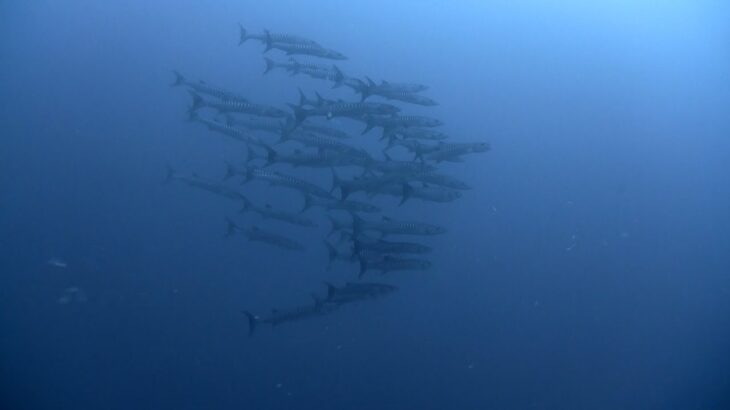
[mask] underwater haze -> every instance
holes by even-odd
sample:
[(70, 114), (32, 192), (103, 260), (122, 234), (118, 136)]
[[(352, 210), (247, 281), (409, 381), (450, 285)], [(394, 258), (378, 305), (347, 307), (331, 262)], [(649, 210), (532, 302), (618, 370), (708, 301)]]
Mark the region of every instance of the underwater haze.
[[(40, 1), (0, 2), (0, 332), (0, 409), (730, 409), (730, 3), (710, 0), (643, 1), (383, 1)], [(266, 58), (279, 65), (266, 72)]]

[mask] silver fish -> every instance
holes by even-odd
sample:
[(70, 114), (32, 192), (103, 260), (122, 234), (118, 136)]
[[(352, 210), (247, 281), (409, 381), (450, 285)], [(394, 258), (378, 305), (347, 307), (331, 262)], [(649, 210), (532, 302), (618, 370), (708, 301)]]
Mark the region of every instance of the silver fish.
[(168, 166), (165, 182), (178, 181), (190, 186), (204, 190), (229, 199), (247, 201), (247, 198), (239, 192), (223, 184), (201, 178), (194, 174), (190, 176), (185, 176), (178, 174), (175, 170)]
[(278, 186), (290, 188), (298, 191), (304, 194), (308, 194), (323, 198), (332, 198), (332, 195), (327, 191), (316, 185), (298, 178), (277, 172), (249, 166), (241, 169), (234, 167), (230, 164), (227, 164), (227, 171), (225, 179), (237, 174), (244, 176), (245, 183), (255, 179), (267, 182), (273, 186)]
[(265, 44), (269, 41), (288, 44), (301, 44), (306, 45), (319, 46), (318, 42), (306, 38), (289, 34), (273, 33), (266, 30), (261, 34), (255, 34), (249, 33), (239, 22), (239, 46), (250, 39), (257, 40)]
[(224, 113), (235, 112), (244, 114), (248, 114), (260, 116), (284, 118), (289, 116), (290, 114), (278, 108), (266, 105), (253, 103), (243, 100), (235, 100), (213, 101), (204, 99), (195, 92), (191, 92), (193, 100), (191, 110), (196, 110), (203, 107), (209, 107)]
[(376, 270), (383, 274), (395, 271), (409, 271), (418, 270), (420, 271), (429, 269), (431, 266), (431, 262), (426, 260), (394, 257), (389, 255), (386, 255), (381, 258), (369, 260), (361, 256), (359, 259), (360, 264), (359, 277), (365, 274), (368, 270)]
[(181, 74), (177, 71), (172, 70), (176, 78), (174, 82), (171, 86), (185, 86), (197, 93), (215, 97), (225, 101), (227, 100), (234, 101), (245, 101), (245, 99), (240, 95), (218, 87), (208, 84), (203, 81), (194, 82), (188, 80)]
[(369, 203), (347, 200), (325, 199), (313, 197), (309, 195), (305, 195), (305, 201), (301, 212), (303, 212), (312, 207), (317, 206), (325, 208), (327, 210), (339, 210), (351, 212), (373, 213), (377, 213), (382, 210), (378, 207)]
[(230, 236), (236, 233), (242, 233), (248, 240), (262, 242), (282, 249), (294, 251), (301, 251), (305, 250), (304, 245), (296, 241), (285, 236), (264, 230), (254, 225), (247, 228), (244, 228), (237, 225), (231, 220), (227, 218), (227, 229), (226, 236)]
[(262, 207), (254, 205), (251, 201), (244, 197), (243, 199), (244, 205), (240, 212), (253, 212), (257, 213), (266, 219), (272, 219), (277, 220), (298, 226), (307, 227), (317, 227), (318, 225), (311, 219), (296, 213), (292, 213), (272, 208), (270, 204), (266, 204)]
[(426, 223), (410, 221), (399, 221), (383, 216), (381, 220), (369, 221), (365, 220), (354, 214), (352, 216), (353, 220), (352, 225), (354, 236), (358, 237), (363, 233), (367, 231), (374, 231), (379, 232), (383, 236), (391, 234), (400, 235), (433, 235), (442, 234), (446, 232), (445, 228), (435, 225)]

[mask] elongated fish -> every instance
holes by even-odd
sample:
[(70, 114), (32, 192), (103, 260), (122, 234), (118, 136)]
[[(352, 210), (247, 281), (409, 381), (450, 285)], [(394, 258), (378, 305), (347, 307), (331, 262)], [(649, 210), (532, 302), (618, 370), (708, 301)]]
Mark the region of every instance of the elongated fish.
[(279, 68), (291, 73), (291, 75), (295, 75), (294, 71), (298, 65), (291, 61), (282, 63), (283, 62), (276, 62), (268, 57), (264, 57), (265, 63), (266, 63), (266, 67), (263, 74), (267, 74), (273, 70)]
[(412, 139), (425, 140), (438, 141), (447, 139), (449, 137), (447, 135), (441, 132), (433, 130), (414, 127), (406, 127), (395, 130), (394, 129), (394, 133), (399, 135), (406, 139)]
[(295, 122), (291, 117), (288, 117), (285, 124), (280, 131), (281, 140), (285, 140), (289, 134), (296, 132), (304, 133), (317, 134), (337, 139), (346, 139), (350, 137), (350, 135), (342, 130), (308, 121), (305, 121), (298, 125)]
[(298, 178), (277, 172), (249, 166), (242, 168), (233, 167), (231, 164), (227, 164), (227, 171), (225, 179), (237, 174), (244, 176), (245, 183), (255, 179), (267, 182), (273, 186), (278, 186), (290, 188), (298, 191), (304, 194), (308, 194), (323, 198), (332, 198), (332, 195), (327, 191), (316, 185)]
[(382, 254), (424, 254), (432, 252), (432, 248), (428, 246), (416, 243), (408, 242), (395, 242), (378, 239), (371, 239), (364, 236), (353, 238), (353, 252), (358, 255), (366, 251)]
[(377, 213), (382, 210), (378, 207), (369, 203), (347, 200), (325, 199), (309, 196), (311, 195), (305, 195), (305, 200), (301, 213), (315, 206), (324, 208), (329, 211), (334, 210), (340, 210), (353, 213), (357, 212), (368, 213)]
[(362, 156), (339, 153), (331, 150), (321, 149), (317, 152), (304, 152), (297, 150), (290, 154), (283, 154), (276, 151), (272, 147), (264, 146), (268, 153), (264, 156), (253, 152), (249, 157), (251, 160), (260, 158), (266, 161), (263, 166), (267, 167), (276, 163), (283, 163), (288, 164), (294, 167), (325, 168), (352, 166), (366, 167), (370, 160)]
[(261, 34), (255, 34), (251, 33), (247, 30), (239, 23), (239, 46), (250, 39), (257, 40), (265, 44), (269, 41), (288, 44), (303, 44), (307, 45), (318, 46), (318, 43), (313, 40), (298, 36), (289, 34), (275, 33), (266, 30)]
[(308, 133), (293, 133), (287, 135), (281, 142), (289, 140), (298, 142), (309, 147), (314, 147), (319, 149), (328, 150), (355, 157), (360, 157), (368, 160), (372, 159), (368, 153), (363, 149), (354, 147), (337, 140)]
[(383, 103), (361, 102), (341, 102), (324, 102), (318, 105), (308, 109), (298, 106), (290, 105), (294, 112), (298, 124), (308, 117), (317, 116), (323, 116), (329, 119), (336, 117), (340, 117), (361, 118), (366, 115), (390, 115), (397, 114), (401, 109), (392, 105)]
[(391, 234), (396, 235), (433, 235), (442, 234), (446, 232), (445, 228), (435, 225), (421, 222), (409, 221), (399, 221), (383, 216), (381, 220), (367, 221), (354, 214), (352, 216), (353, 221), (352, 226), (355, 237), (359, 237), (363, 233), (367, 231), (375, 231), (381, 233), (383, 236)]
[(230, 236), (236, 233), (242, 233), (248, 240), (262, 242), (285, 250), (296, 251), (301, 251), (305, 250), (304, 245), (292, 239), (282, 235), (264, 230), (254, 225), (246, 228), (238, 226), (231, 220), (227, 218), (227, 229), (226, 236)]
[(440, 147), (437, 145), (433, 145), (425, 144), (415, 139), (405, 139), (401, 140), (397, 139), (392, 139), (384, 150), (384, 152), (396, 146), (401, 146), (408, 150), (410, 153), (414, 154), (414, 158), (423, 161), (424, 159), (424, 155), (433, 152), (437, 151)]
[(294, 322), (315, 317), (324, 315), (331, 312), (336, 306), (329, 304), (321, 303), (319, 299), (315, 297), (315, 303), (311, 305), (306, 305), (283, 309), (272, 309), (270, 315), (263, 317), (254, 315), (247, 311), (243, 311), (247, 318), (249, 329), (249, 336), (253, 335), (257, 325), (261, 323), (265, 324), (269, 324), (273, 326), (289, 322)]
[(381, 127), (383, 130), (383, 136), (398, 129), (413, 127), (438, 127), (444, 124), (442, 121), (437, 119), (423, 116), (416, 116), (410, 115), (406, 116), (394, 115), (389, 117), (369, 116), (366, 117), (366, 126), (362, 133), (364, 134), (376, 127)]
[(425, 159), (434, 161), (438, 163), (443, 161), (452, 162), (461, 162), (462, 160), (461, 156), (470, 153), (479, 153), (488, 151), (491, 146), (487, 143), (471, 143), (449, 144), (440, 144), (438, 149), (425, 156)]
[(174, 169), (168, 166), (165, 182), (178, 181), (190, 186), (204, 190), (229, 199), (247, 201), (247, 198), (239, 192), (221, 183), (201, 178), (194, 174), (190, 176), (179, 175)]
[(191, 121), (198, 122), (207, 126), (209, 130), (217, 132), (249, 145), (256, 146), (263, 146), (264, 144), (262, 141), (246, 132), (223, 123), (201, 117), (192, 110), (189, 117)]
[(368, 170), (380, 172), (394, 177), (398, 175), (411, 175), (415, 173), (420, 173), (433, 171), (437, 168), (434, 165), (411, 161), (403, 161), (393, 160), (387, 153), (383, 153), (387, 160), (383, 161), (374, 161), (368, 164)]
[(345, 76), (342, 72), (336, 65), (332, 65), (331, 67), (307, 63), (302, 63), (292, 60), (293, 67), (291, 71), (293, 75), (299, 74), (303, 74), (316, 79), (321, 79), (331, 81), (333, 84), (332, 88), (336, 88), (340, 87), (345, 79)]
[(381, 258), (369, 260), (363, 257), (359, 258), (360, 265), (359, 278), (369, 270), (376, 270), (383, 274), (395, 271), (412, 271), (416, 270), (420, 271), (429, 269), (431, 266), (431, 262), (426, 260), (406, 258), (400, 258), (388, 255), (381, 257)]
[(243, 118), (234, 116), (230, 114), (225, 114), (226, 124), (230, 126), (236, 126), (245, 128), (249, 130), (266, 132), (272, 134), (279, 135), (284, 124), (284, 122), (277, 119), (253, 117), (248, 116)]
[(438, 102), (428, 97), (421, 95), (408, 92), (396, 91), (392, 92), (388, 92), (380, 94), (380, 96), (388, 100), (395, 100), (408, 103), (424, 106), (434, 106), (438, 105)]
[(421, 173), (417, 173), (410, 176), (410, 181), (418, 181), (428, 185), (434, 185), (452, 189), (465, 190), (471, 189), (471, 186), (460, 180), (454, 177), (447, 175), (434, 172), (423, 172)]
[(292, 213), (281, 210), (274, 209), (270, 204), (266, 204), (262, 207), (254, 205), (251, 201), (246, 198), (243, 199), (244, 205), (240, 212), (254, 212), (259, 214), (262, 218), (276, 220), (288, 223), (292, 225), (307, 227), (318, 227), (317, 223), (310, 219), (298, 213)]
[(327, 289), (326, 303), (332, 303), (338, 305), (381, 297), (399, 290), (395, 286), (379, 283), (355, 282), (347, 282), (344, 286), (338, 287), (330, 283), (325, 282)]
[(172, 70), (176, 78), (172, 86), (185, 86), (197, 93), (212, 96), (222, 100), (239, 101), (246, 101), (243, 97), (238, 94), (229, 91), (206, 83), (202, 81), (195, 82), (187, 80), (184, 76), (177, 71)]
[(376, 84), (373, 80), (366, 76), (367, 83), (360, 87), (360, 89), (356, 91), (360, 92), (364, 101), (369, 95), (377, 95), (387, 97), (388, 95), (399, 94), (403, 94), (407, 93), (412, 94), (427, 90), (429, 86), (411, 83), (393, 83), (382, 80), (381, 84)]
[(456, 190), (440, 187), (432, 187), (427, 185), (420, 187), (411, 185), (407, 183), (391, 184), (379, 187), (369, 193), (374, 194), (384, 194), (394, 196), (401, 198), (399, 205), (404, 204), (408, 199), (413, 198), (431, 202), (446, 203), (454, 201), (462, 196), (461, 192)]
[(196, 93), (191, 92), (193, 100), (191, 110), (196, 110), (203, 107), (209, 107), (224, 113), (234, 112), (238, 113), (269, 117), (275, 117), (284, 118), (290, 116), (287, 112), (278, 108), (266, 105), (253, 103), (247, 101), (235, 100), (213, 101), (204, 99)]
[(306, 55), (328, 59), (337, 60), (347, 60), (348, 58), (343, 54), (331, 49), (328, 49), (316, 44), (312, 44), (290, 43), (277, 41), (271, 36), (267, 36), (266, 41), (266, 47), (265, 52), (271, 49), (278, 49), (286, 53), (286, 55)]
[(383, 186), (387, 185), (399, 180), (398, 176), (386, 175), (365, 177), (361, 177), (350, 180), (342, 180), (332, 169), (333, 181), (331, 192), (338, 188), (340, 191), (340, 199), (344, 200), (351, 194), (357, 192), (372, 192)]

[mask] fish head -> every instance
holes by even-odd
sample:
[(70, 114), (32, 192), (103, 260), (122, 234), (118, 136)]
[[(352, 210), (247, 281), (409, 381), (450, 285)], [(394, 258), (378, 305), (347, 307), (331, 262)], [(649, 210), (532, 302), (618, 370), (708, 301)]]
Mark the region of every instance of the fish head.
[(490, 150), (490, 144), (488, 143), (477, 143), (472, 146), (472, 152), (485, 152)]
[(327, 57), (331, 59), (338, 60), (347, 60), (348, 58), (343, 54), (333, 50), (328, 50), (326, 54)]
[(442, 227), (433, 225), (425, 227), (425, 233), (433, 235), (446, 233), (446, 229)]
[(367, 212), (370, 212), (374, 213), (382, 211), (381, 210), (380, 208), (374, 205), (370, 204), (366, 204), (363, 209)]
[(425, 172), (432, 172), (436, 170), (437, 169), (436, 165), (432, 164), (425, 163), (421, 164), (420, 163), (419, 169), (420, 171)]
[(389, 115), (393, 115), (398, 113), (400, 112), (400, 108), (389, 104), (381, 104), (380, 106), (380, 110), (381, 114)]

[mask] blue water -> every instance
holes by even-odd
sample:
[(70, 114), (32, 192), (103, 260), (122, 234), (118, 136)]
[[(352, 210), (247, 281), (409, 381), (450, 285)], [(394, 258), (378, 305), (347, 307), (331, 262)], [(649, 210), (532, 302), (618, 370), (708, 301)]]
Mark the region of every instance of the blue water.
[[(0, 408), (14, 409), (730, 409), (730, 183), (730, 8), (721, 1), (516, 2), (448, 1), (289, 1), (154, 2), (8, 1), (0, 3), (0, 309)], [(327, 253), (321, 241), (329, 228), (321, 209), (310, 213), (322, 226), (309, 231), (237, 214), (239, 204), (180, 184), (163, 184), (166, 165), (217, 180), (223, 178), (225, 161), (241, 161), (243, 145), (184, 121), (190, 98), (182, 88), (171, 88), (173, 70), (239, 92), (258, 102), (281, 106), (298, 101), (297, 87), (334, 98), (356, 99), (347, 88), (330, 91), (326, 82), (273, 72), (263, 77), (262, 45), (252, 40), (238, 47), (238, 22), (255, 32), (266, 29), (309, 37), (350, 57), (339, 65), (347, 74), (427, 84), (439, 107), (404, 106), (404, 112), (439, 117), (454, 141), (488, 141), (493, 150), (439, 168), (473, 185), (457, 202), (442, 204), (375, 199), (388, 216), (432, 222), (449, 228), (448, 234), (424, 240), (434, 248), (429, 272), (395, 272), (379, 279), (401, 288), (385, 298), (344, 307), (329, 315), (275, 327), (261, 326), (250, 338), (242, 309), (264, 314), (272, 308), (307, 304), (310, 292), (324, 293), (323, 280), (341, 283), (357, 277), (357, 266), (338, 262), (327, 272)], [(309, 246), (306, 253), (285, 252), (237, 237), (225, 239), (225, 216), (286, 232)], [(298, 194), (254, 184), (239, 188), (257, 202), (294, 210), (301, 206)], [(328, 188), (329, 172), (280, 168)], [(381, 146), (372, 133), (355, 140), (376, 154)], [(332, 120), (343, 127), (355, 127), (346, 120)]]

